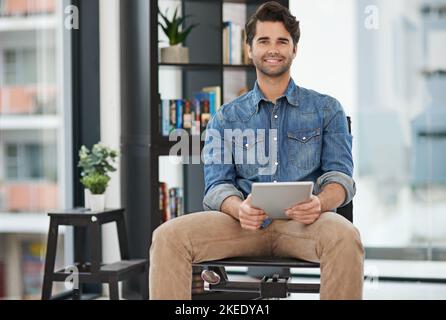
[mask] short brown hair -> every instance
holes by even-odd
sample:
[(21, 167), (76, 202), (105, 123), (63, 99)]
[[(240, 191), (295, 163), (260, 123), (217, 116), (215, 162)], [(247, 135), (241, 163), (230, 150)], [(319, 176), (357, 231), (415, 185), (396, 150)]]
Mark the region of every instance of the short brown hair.
[(251, 46), (256, 33), (256, 25), (258, 21), (265, 22), (265, 21), (274, 22), (283, 22), (286, 29), (290, 34), (293, 40), (294, 46), (298, 44), (300, 37), (300, 25), (295, 16), (290, 13), (289, 9), (279, 3), (275, 1), (270, 1), (261, 5), (257, 10), (250, 18), (245, 27), (246, 37), (246, 42)]

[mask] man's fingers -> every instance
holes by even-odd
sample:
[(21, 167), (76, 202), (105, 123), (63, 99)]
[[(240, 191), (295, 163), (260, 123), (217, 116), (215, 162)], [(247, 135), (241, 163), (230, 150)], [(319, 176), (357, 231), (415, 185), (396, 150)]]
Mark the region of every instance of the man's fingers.
[(253, 231), (258, 230), (258, 227), (254, 227), (245, 225), (242, 225), (242, 228), (249, 231)]
[(304, 217), (316, 215), (315, 214), (314, 212), (298, 210), (289, 209), (291, 210), (286, 210), (285, 213), (289, 216), (300, 217), (304, 218)]
[(242, 209), (242, 210), (246, 215), (253, 216), (258, 216), (265, 215), (264, 211), (260, 209), (255, 208), (247, 206), (244, 206)]
[(248, 221), (251, 223), (259, 225), (268, 217), (264, 215), (262, 216), (253, 216), (255, 217), (249, 216), (242, 216), (241, 215), (240, 220), (245, 222)]
[(292, 210), (299, 211), (303, 211), (308, 210), (314, 207), (317, 204), (313, 201), (310, 202), (304, 203), (302, 203), (297, 205), (291, 208)]
[(260, 226), (262, 224), (248, 220), (240, 220), (240, 222), (243, 228), (250, 228), (254, 230), (257, 230)]

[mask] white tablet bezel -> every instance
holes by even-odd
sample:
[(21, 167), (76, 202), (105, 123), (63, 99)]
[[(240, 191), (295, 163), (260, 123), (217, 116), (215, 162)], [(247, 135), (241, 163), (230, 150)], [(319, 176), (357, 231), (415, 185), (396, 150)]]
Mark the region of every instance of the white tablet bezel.
[(311, 199), (314, 183), (306, 181), (304, 182), (289, 182), (267, 183), (253, 183), (251, 192), (252, 196), (252, 206), (263, 210), (272, 219), (291, 219), (285, 214), (285, 210), (299, 203), (305, 202)]

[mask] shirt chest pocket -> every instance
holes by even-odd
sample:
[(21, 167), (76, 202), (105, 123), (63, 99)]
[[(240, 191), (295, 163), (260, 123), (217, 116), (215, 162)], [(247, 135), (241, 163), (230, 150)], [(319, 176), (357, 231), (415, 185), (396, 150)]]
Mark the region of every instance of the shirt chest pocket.
[(301, 169), (309, 170), (319, 165), (320, 161), (322, 144), (321, 146), (321, 129), (319, 128), (305, 130), (291, 131), (287, 133), (288, 154), (289, 162), (294, 165)]
[(259, 168), (263, 166), (265, 161), (264, 156), (265, 152), (260, 148), (265, 148), (265, 141), (263, 137), (255, 139), (245, 139), (242, 142), (241, 139), (233, 139), (233, 161), (234, 161), (238, 176), (248, 179), (253, 178), (257, 176), (259, 172)]

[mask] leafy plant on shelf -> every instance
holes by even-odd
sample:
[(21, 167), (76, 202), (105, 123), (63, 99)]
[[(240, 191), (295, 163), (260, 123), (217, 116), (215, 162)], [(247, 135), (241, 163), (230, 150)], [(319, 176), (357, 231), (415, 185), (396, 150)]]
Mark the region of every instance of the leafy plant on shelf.
[(115, 165), (118, 155), (118, 151), (112, 149), (101, 143), (99, 143), (94, 145), (91, 151), (86, 147), (82, 146), (79, 152), (79, 158), (78, 167), (82, 168), (81, 175), (81, 183), (94, 194), (104, 194), (110, 179), (109, 173), (116, 171)]
[(109, 180), (110, 182), (110, 177), (100, 174), (96, 172), (85, 176), (81, 179), (82, 184), (88, 189), (90, 190), (92, 194), (97, 195), (99, 195), (104, 194), (108, 186)]
[(182, 30), (184, 26), (186, 19), (191, 15), (182, 16), (184, 17), (178, 16), (178, 8), (176, 8), (173, 16), (171, 20), (167, 19), (168, 12), (168, 8), (164, 15), (158, 8), (158, 12), (161, 17), (163, 21), (157, 23), (163, 30), (165, 34), (169, 40), (169, 45), (172, 46), (184, 43), (186, 39), (190, 33), (198, 24), (193, 24), (188, 27), (184, 30)]

